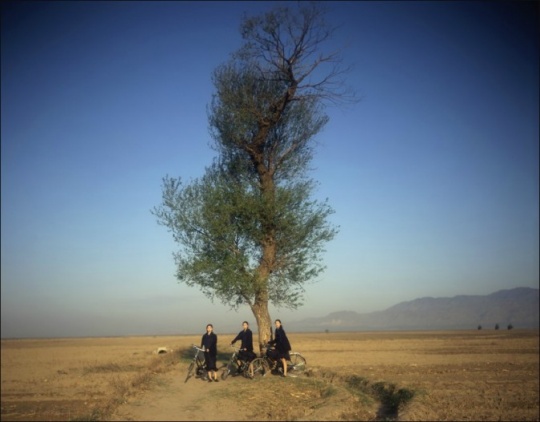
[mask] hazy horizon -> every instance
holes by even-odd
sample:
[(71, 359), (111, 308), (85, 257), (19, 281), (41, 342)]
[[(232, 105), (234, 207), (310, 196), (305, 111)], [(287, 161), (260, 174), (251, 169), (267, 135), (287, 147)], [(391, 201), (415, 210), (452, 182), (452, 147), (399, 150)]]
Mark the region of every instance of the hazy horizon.
[[(214, 92), (211, 73), (242, 45), (239, 27), (243, 11), (254, 16), (275, 7), (277, 2), (6, 2), (1, 3), (1, 337), (118, 337), (147, 333), (202, 332), (209, 321), (216, 327), (239, 327), (244, 319), (256, 330), (255, 318), (247, 307), (236, 312), (206, 297), (198, 290), (176, 282), (173, 254), (179, 247), (149, 211), (161, 202), (161, 180), (167, 174), (187, 181), (200, 177), (213, 160), (206, 110)], [(318, 137), (311, 177), (320, 183), (316, 199), (327, 199), (335, 211), (330, 220), (341, 229), (324, 254), (325, 273), (305, 287), (304, 306), (296, 310), (271, 308), (271, 317), (287, 322), (341, 311), (372, 312), (424, 296), (486, 295), (502, 289), (539, 286), (539, 14), (536, 2), (326, 2), (329, 23), (340, 26), (328, 49), (343, 47), (344, 63), (355, 66), (346, 79), (362, 100), (357, 105), (327, 109), (330, 121)]]
[[(1, 339), (11, 340), (34, 339), (89, 338), (103, 338), (126, 337), (149, 337), (172, 336), (184, 336), (203, 335), (205, 331), (197, 330), (193, 328), (185, 332), (163, 332), (159, 334), (151, 333), (147, 333), (123, 335), (99, 335), (81, 336), (73, 335), (54, 337), (5, 337), (2, 335)], [(287, 332), (292, 333), (338, 332), (373, 332), (382, 331), (386, 332), (399, 331), (454, 331), (469, 330), (464, 328), (446, 329), (434, 328), (430, 329), (412, 328), (403, 329), (385, 328), (364, 328), (352, 329), (348, 327), (333, 326), (328, 328), (293, 329), (289, 330), (287, 326)], [(226, 331), (220, 331), (214, 330), (215, 334), (227, 336), (234, 336), (243, 329), (242, 324), (227, 323), (220, 327), (226, 327)], [(356, 311), (341, 309), (343, 310), (336, 310), (325, 315), (318, 315), (318, 317), (330, 316), (334, 313), (347, 312), (356, 312)], [(250, 323), (250, 328), (254, 334), (258, 334), (257, 323)], [(535, 328), (518, 326), (516, 329), (522, 329), (526, 330), (533, 329), (538, 330), (540, 327)], [(294, 320), (286, 321), (294, 325), (302, 321)], [(470, 330), (476, 330), (478, 328), (472, 324)], [(384, 311), (389, 308), (378, 310), (371, 312), (379, 312)], [(391, 307), (403, 303), (403, 301), (389, 306)], [(486, 331), (491, 328), (485, 326)], [(422, 299), (426, 296), (413, 299)], [(215, 327), (220, 326), (214, 323)], [(248, 322), (253, 320), (248, 318)], [(211, 320), (207, 322), (213, 323)], [(236, 325), (236, 329), (232, 327)], [(491, 292), (496, 293), (501, 291)]]

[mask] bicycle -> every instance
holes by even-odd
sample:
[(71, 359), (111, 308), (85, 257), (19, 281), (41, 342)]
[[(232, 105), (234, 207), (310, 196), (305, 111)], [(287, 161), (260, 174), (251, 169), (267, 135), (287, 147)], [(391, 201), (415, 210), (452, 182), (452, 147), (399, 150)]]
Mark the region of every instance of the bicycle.
[(191, 346), (196, 350), (195, 355), (193, 359), (188, 368), (187, 375), (185, 380), (185, 384), (194, 373), (196, 377), (200, 377), (206, 375), (206, 367), (204, 359), (198, 355), (205, 350), (194, 345)]
[[(253, 367), (257, 369), (258, 375), (263, 376), (270, 372), (275, 373), (283, 373), (283, 371), (281, 359), (275, 360), (269, 356), (269, 351), (273, 348), (270, 344), (265, 345), (266, 351), (263, 357), (256, 358), (252, 363)], [(306, 368), (306, 360), (299, 352), (289, 352), (290, 359), (287, 362), (287, 374), (291, 374), (293, 377), (304, 372)]]
[(247, 378), (253, 378), (255, 373), (261, 370), (257, 371), (250, 363), (254, 361), (249, 362), (242, 360), (239, 368), (238, 365), (238, 354), (242, 349), (232, 346), (230, 347), (234, 350), (231, 356), (230, 360), (223, 371), (221, 375), (222, 380), (226, 380), (229, 375), (235, 376), (241, 374)]

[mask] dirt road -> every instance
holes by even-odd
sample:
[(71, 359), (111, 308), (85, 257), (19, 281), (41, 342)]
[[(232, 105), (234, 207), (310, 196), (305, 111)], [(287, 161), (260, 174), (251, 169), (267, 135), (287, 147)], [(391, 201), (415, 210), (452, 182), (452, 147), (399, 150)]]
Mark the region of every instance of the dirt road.
[(191, 420), (238, 420), (241, 413), (234, 399), (226, 399), (227, 388), (239, 381), (249, 382), (249, 380), (228, 379), (224, 381), (210, 383), (206, 381), (192, 378), (185, 382), (185, 373), (180, 374), (178, 370), (161, 377), (160, 383), (150, 391), (132, 398), (126, 403), (118, 408), (111, 420), (166, 421)]

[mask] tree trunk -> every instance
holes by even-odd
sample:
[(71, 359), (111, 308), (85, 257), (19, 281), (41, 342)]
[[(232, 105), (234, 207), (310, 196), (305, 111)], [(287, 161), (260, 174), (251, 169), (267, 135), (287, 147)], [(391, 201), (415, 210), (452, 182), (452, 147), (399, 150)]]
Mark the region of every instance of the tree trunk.
[(274, 217), (275, 185), (270, 169), (265, 165), (264, 158), (264, 146), (267, 140), (269, 130), (269, 126), (261, 123), (259, 127), (259, 131), (254, 142), (246, 151), (250, 155), (252, 163), (258, 174), (260, 183), (260, 191), (265, 202), (263, 214), (259, 216), (262, 229), (264, 234), (261, 243), (262, 255), (257, 272), (255, 295), (254, 303), (250, 306), (257, 322), (259, 335), (259, 352), (261, 357), (263, 354), (263, 348), (272, 338), (272, 326), (268, 306), (269, 299), (268, 288), (268, 279), (273, 270), (276, 255)]
[(266, 343), (272, 339), (271, 320), (268, 308), (268, 300), (257, 300), (251, 307), (253, 313), (256, 319), (257, 324), (258, 328), (259, 342), (259, 356), (263, 356), (263, 348)]

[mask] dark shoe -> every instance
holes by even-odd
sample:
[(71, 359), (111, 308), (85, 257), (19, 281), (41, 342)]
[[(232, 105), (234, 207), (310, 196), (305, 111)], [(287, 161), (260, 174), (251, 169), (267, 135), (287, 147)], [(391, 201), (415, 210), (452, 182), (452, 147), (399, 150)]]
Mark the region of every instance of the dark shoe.
[(212, 378), (208, 378), (208, 382), (212, 383), (210, 382), (212, 382)]
[(219, 379), (216, 378), (215, 380), (214, 378), (214, 382), (219, 382)]

